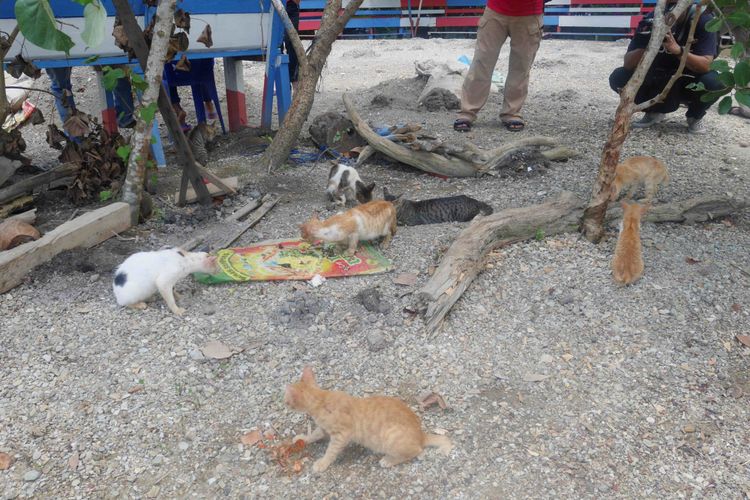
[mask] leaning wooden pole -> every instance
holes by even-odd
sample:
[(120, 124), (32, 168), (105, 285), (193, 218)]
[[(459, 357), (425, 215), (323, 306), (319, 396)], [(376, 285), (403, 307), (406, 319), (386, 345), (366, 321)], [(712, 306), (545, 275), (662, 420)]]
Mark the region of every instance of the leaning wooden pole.
[(632, 116), (636, 109), (634, 101), (637, 92), (642, 84), (649, 69), (661, 47), (666, 34), (676, 19), (680, 17), (691, 4), (693, 0), (680, 0), (670, 14), (669, 19), (665, 21), (665, 10), (666, 0), (658, 0), (654, 13), (654, 21), (650, 41), (634, 73), (620, 94), (620, 102), (616, 111), (613, 127), (603, 149), (598, 176), (594, 184), (591, 197), (585, 210), (581, 226), (581, 230), (587, 239), (593, 242), (597, 242), (604, 236), (604, 220), (609, 202), (610, 186), (614, 178), (615, 167), (619, 162), (622, 147), (630, 131)]
[(136, 125), (132, 143), (133, 147), (129, 158), (126, 177), (123, 189), (122, 200), (129, 204), (132, 225), (138, 224), (141, 198), (143, 194), (146, 166), (150, 145), (151, 133), (153, 117), (149, 119), (144, 118), (142, 111), (152, 105), (156, 105), (162, 83), (162, 76), (175, 9), (176, 0), (162, 0), (157, 7), (153, 37), (145, 72), (145, 80), (148, 86), (142, 96), (141, 106), (136, 114)]

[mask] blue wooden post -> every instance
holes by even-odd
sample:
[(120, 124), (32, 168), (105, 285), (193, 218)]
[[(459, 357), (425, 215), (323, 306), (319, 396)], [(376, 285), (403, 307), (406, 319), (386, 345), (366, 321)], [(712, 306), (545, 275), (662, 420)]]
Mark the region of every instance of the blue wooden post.
[[(280, 47), (284, 37), (284, 28), (280, 17), (276, 11), (272, 8), (273, 15), (271, 29), (271, 35), (267, 50), (266, 65), (261, 122), (262, 128), (270, 128), (272, 121), (273, 102), (274, 90), (276, 80), (275, 75), (277, 56), (280, 52)], [(270, 0), (264, 1), (264, 9), (267, 4), (270, 8)], [(287, 81), (288, 79), (288, 66), (287, 68)]]
[(285, 116), (291, 104), (291, 84), (289, 78), (289, 59), (288, 54), (279, 54), (276, 59), (275, 70), (275, 87), (277, 99), (277, 109), (279, 125), (283, 122)]

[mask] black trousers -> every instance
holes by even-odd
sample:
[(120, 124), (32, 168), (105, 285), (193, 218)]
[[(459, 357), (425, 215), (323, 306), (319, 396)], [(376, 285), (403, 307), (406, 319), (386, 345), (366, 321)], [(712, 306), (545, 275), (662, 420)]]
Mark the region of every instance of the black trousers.
[[(687, 104), (688, 108), (685, 116), (689, 118), (701, 119), (707, 111), (719, 98), (706, 102), (701, 101), (701, 97), (706, 91), (696, 91), (686, 88), (689, 84), (702, 82), (707, 91), (721, 90), (725, 87), (718, 79), (718, 74), (714, 71), (710, 71), (701, 75), (684, 75), (677, 80), (663, 102), (652, 106), (646, 111), (661, 113), (670, 113), (676, 111), (682, 103)], [(639, 104), (657, 96), (664, 88), (671, 75), (663, 75), (656, 77), (647, 75), (635, 98), (635, 103)], [(610, 76), (609, 81), (612, 89), (618, 92), (626, 85), (634, 72), (621, 67), (614, 70)]]

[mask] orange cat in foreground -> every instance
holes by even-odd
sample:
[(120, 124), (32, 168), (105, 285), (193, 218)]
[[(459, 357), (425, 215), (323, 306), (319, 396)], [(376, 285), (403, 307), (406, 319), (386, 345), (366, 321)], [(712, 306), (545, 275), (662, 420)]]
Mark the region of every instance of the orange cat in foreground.
[(340, 391), (327, 391), (318, 387), (311, 367), (305, 367), (300, 381), (287, 386), (285, 393), (285, 403), (292, 409), (308, 414), (315, 420), (317, 427), (310, 435), (298, 436), (293, 440), (302, 439), (307, 445), (330, 435), (330, 441), (324, 456), (313, 464), (313, 472), (323, 472), (334, 462), (341, 451), (351, 442), (359, 444), (377, 453), (386, 454), (380, 461), (382, 467), (390, 467), (412, 459), (422, 453), (425, 447), (437, 447), (443, 454), (448, 455), (453, 446), (447, 437), (423, 432), (420, 419), (404, 402), (394, 397), (378, 396), (362, 398), (354, 397)]

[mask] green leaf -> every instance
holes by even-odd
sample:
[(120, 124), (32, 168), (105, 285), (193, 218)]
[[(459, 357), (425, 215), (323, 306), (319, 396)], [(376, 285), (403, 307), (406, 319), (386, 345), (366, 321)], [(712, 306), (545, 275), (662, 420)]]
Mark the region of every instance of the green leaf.
[(716, 100), (720, 97), (728, 93), (733, 89), (730, 88), (726, 88), (722, 90), (707, 92), (700, 97), (701, 102), (712, 102)]
[(735, 94), (735, 98), (737, 102), (743, 105), (750, 107), (750, 89), (739, 89)]
[(722, 19), (720, 17), (716, 17), (707, 22), (705, 26), (705, 30), (709, 32), (718, 32), (721, 27), (722, 23)]
[(85, 59), (84, 62), (87, 64), (91, 64), (95, 62), (99, 59), (100, 56), (98, 55), (94, 55)]
[(141, 107), (139, 110), (140, 117), (149, 125), (153, 120), (157, 109), (157, 102), (153, 102), (148, 105), (149, 106)]
[(738, 60), (741, 58), (744, 53), (744, 46), (740, 43), (735, 43), (732, 47), (730, 54), (733, 59)]
[(703, 91), (705, 90), (705, 86), (703, 82), (698, 82), (696, 83), (691, 83), (686, 86), (687, 89), (695, 91)]
[(140, 74), (133, 72), (130, 73), (132, 87), (137, 90), (143, 92), (148, 88), (148, 84)]
[(745, 60), (738, 62), (734, 69), (734, 77), (737, 87), (747, 87), (750, 83), (750, 60)]
[(85, 6), (84, 11), (84, 28), (81, 33), (81, 37), (88, 47), (94, 48), (99, 46), (104, 39), (105, 33), (105, 25), (107, 14), (103, 6), (98, 2), (92, 2)]
[(735, 85), (735, 79), (732, 73), (730, 72), (724, 72), (718, 74), (718, 78), (721, 83), (726, 87), (734, 87)]
[(20, 31), (28, 41), (42, 48), (57, 51), (62, 51), (68, 54), (74, 43), (70, 37), (57, 28), (54, 16), (48, 0), (15, 0), (15, 15)]
[(103, 202), (107, 201), (112, 198), (113, 195), (111, 190), (104, 190), (106, 191), (101, 191), (99, 194), (99, 198), (101, 202)]
[(715, 59), (710, 65), (710, 69), (713, 70), (721, 72), (725, 72), (730, 71), (730, 67), (728, 61), (721, 59)]
[(750, 14), (741, 10), (736, 10), (738, 11), (733, 12), (727, 16), (727, 21), (732, 25), (742, 27), (748, 27), (750, 24)]
[(128, 162), (129, 156), (133, 148), (129, 145), (125, 145), (117, 148), (116, 153), (123, 161), (123, 162), (127, 164)]
[(103, 73), (103, 77), (102, 81), (103, 85), (106, 90), (111, 91), (115, 88), (119, 79), (125, 77), (125, 73), (123, 69), (119, 68), (113, 68), (109, 66), (106, 66), (102, 69)]
[(75, 2), (83, 6), (87, 6), (87, 5), (92, 3), (95, 0), (72, 0)]
[(156, 137), (153, 134), (150, 139), (150, 144), (153, 145), (157, 143), (158, 142)]
[(731, 107), (732, 103), (732, 99), (730, 96), (726, 96), (719, 102), (718, 109), (719, 114), (723, 115), (728, 113)]

